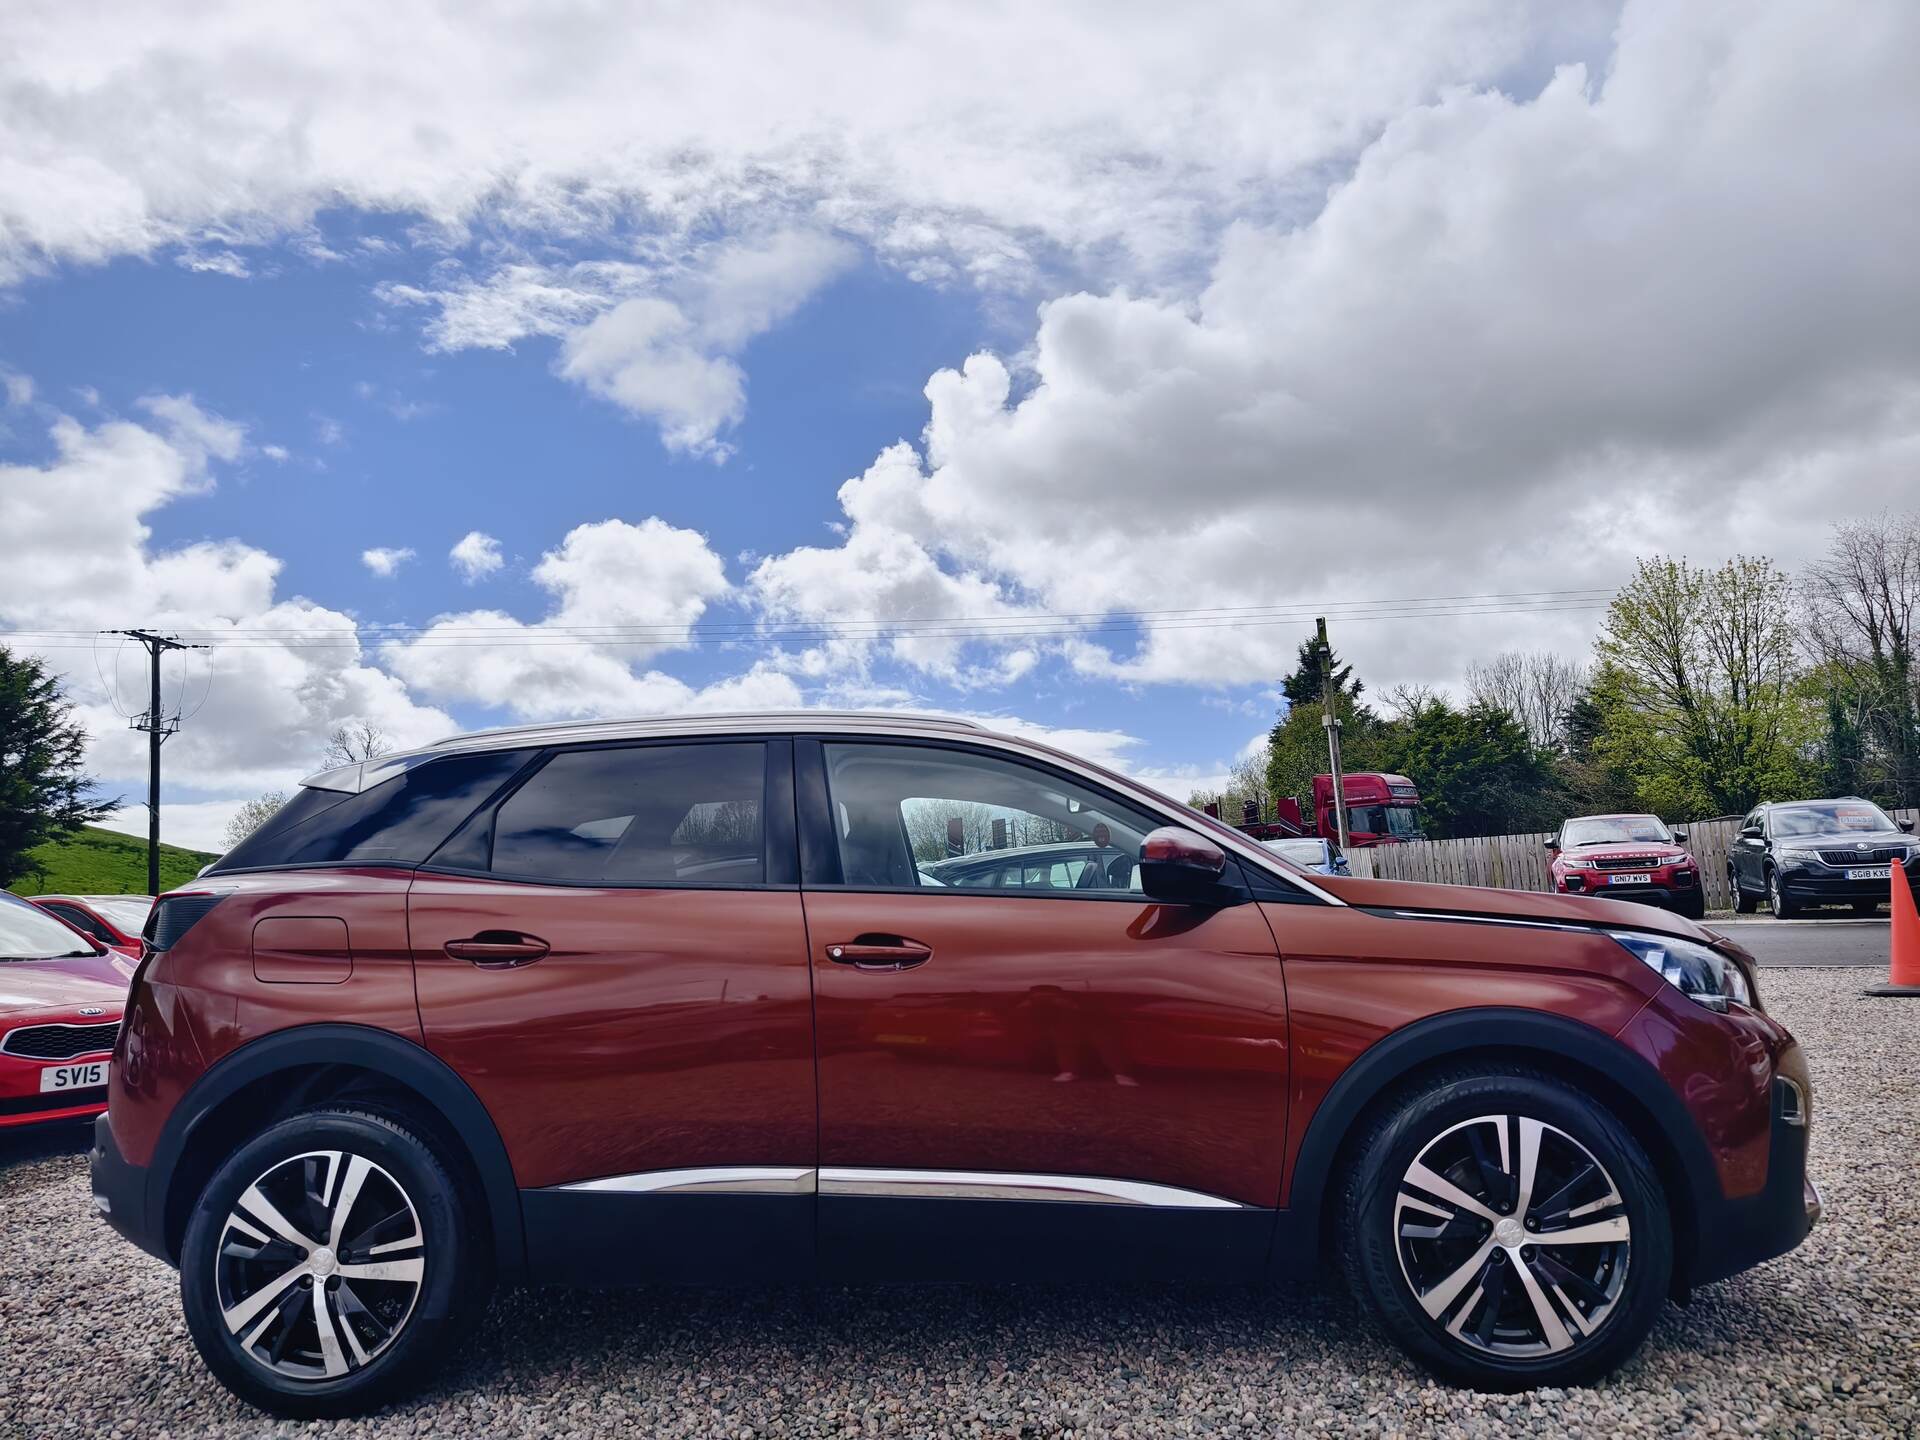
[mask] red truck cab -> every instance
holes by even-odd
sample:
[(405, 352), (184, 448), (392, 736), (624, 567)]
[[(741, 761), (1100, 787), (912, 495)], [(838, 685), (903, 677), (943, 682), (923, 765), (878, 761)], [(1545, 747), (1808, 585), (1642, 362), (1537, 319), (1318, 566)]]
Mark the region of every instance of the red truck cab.
[[(1418, 815), (1419, 795), (1416, 785), (1405, 776), (1377, 772), (1351, 772), (1342, 777), (1347, 816), (1348, 848), (1398, 843), (1423, 838)], [(1332, 776), (1324, 773), (1313, 778), (1314, 827), (1322, 837), (1338, 837)]]

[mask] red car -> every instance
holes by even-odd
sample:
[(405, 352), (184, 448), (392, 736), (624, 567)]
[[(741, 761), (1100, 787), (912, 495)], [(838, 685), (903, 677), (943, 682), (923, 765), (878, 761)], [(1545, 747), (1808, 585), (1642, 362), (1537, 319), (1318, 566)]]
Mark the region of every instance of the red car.
[[(159, 901), (92, 1155), (96, 1206), (128, 1239), (179, 1267), (189, 1332), (217, 1378), (254, 1404), (292, 1416), (357, 1412), (418, 1384), (496, 1283), (1167, 1277), (1234, 1281), (1305, 1274), (1336, 1253), (1368, 1310), (1409, 1353), (1451, 1381), (1504, 1390), (1593, 1380), (1635, 1351), (1667, 1300), (1797, 1246), (1820, 1211), (1805, 1171), (1811, 1092), (1800, 1048), (1764, 1010), (1746, 953), (1684, 919), (1604, 900), (1314, 875), (1159, 793), (1049, 747), (956, 722), (819, 712), (511, 729), (324, 773), (192, 886)], [(959, 854), (1089, 842), (1115, 859), (1072, 885), (943, 884), (926, 874)]]
[(31, 898), (31, 902), (92, 938), (101, 945), (137, 962), (141, 954), (141, 934), (153, 904), (152, 897), (144, 895), (40, 895)]
[(105, 1110), (110, 1053), (118, 1032), (133, 966), (11, 892), (0, 891), (0, 1129), (95, 1116)]
[(1545, 845), (1552, 854), (1550, 871), (1555, 890), (1563, 894), (1593, 895), (1665, 906), (1697, 921), (1705, 916), (1705, 900), (1698, 863), (1686, 847), (1686, 832), (1673, 830), (1652, 814), (1610, 814), (1569, 818)]

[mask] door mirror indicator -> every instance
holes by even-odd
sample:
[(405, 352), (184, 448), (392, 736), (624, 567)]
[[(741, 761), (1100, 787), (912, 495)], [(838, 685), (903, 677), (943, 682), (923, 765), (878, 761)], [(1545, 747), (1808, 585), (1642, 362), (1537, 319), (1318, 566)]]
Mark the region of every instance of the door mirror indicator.
[(1165, 826), (1150, 832), (1142, 842), (1139, 855), (1140, 884), (1147, 898), (1164, 903), (1220, 906), (1238, 903), (1247, 896), (1240, 884), (1227, 879), (1227, 854), (1211, 840), (1185, 827)]

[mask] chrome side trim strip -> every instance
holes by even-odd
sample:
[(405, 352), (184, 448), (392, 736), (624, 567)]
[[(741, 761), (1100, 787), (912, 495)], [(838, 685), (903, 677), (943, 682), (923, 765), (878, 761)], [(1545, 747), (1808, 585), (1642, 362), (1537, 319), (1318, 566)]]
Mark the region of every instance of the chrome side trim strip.
[(555, 1190), (631, 1194), (813, 1194), (815, 1187), (815, 1171), (808, 1167), (709, 1167), (642, 1172), (548, 1187)]
[(1390, 912), (1394, 917), (1565, 931), (1580, 933), (1604, 933), (1597, 924), (1590, 925), (1539, 919), (1511, 918), (1462, 913), (1398, 909)]
[(1144, 1182), (1095, 1177), (1012, 1173), (845, 1168), (823, 1168), (819, 1173), (819, 1194), (845, 1196), (1060, 1201), (1194, 1209), (1247, 1209), (1235, 1201), (1194, 1191)]

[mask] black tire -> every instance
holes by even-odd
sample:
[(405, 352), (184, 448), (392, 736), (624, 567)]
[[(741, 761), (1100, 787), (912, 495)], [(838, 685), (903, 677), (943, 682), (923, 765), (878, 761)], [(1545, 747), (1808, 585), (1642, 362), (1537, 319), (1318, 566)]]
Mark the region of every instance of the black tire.
[(1766, 872), (1768, 901), (1770, 912), (1775, 919), (1784, 920), (1794, 918), (1800, 914), (1802, 907), (1787, 894), (1777, 871), (1771, 869)]
[[(361, 1414), (423, 1384), (450, 1340), (477, 1316), (491, 1287), (489, 1256), (476, 1228), (480, 1212), (432, 1146), (401, 1119), (344, 1106), (307, 1111), (280, 1121), (248, 1140), (209, 1180), (189, 1217), (180, 1264), (182, 1300), (191, 1336), (210, 1370), (233, 1394), (273, 1414), (299, 1419)], [(304, 1239), (301, 1247), (284, 1238), (249, 1196), (257, 1183), (281, 1222)], [(270, 1289), (285, 1297), (253, 1309)], [(344, 1200), (348, 1214), (336, 1225), (330, 1218)], [(316, 1282), (325, 1292), (323, 1306), (312, 1303)], [(322, 1340), (320, 1308), (326, 1310), (327, 1337)], [(236, 1330), (226, 1317), (246, 1311)], [(338, 1256), (326, 1243), (338, 1235)], [(278, 1365), (311, 1372), (290, 1375)]]
[(1706, 913), (1706, 905), (1703, 891), (1696, 889), (1690, 893), (1681, 896), (1677, 905), (1677, 912), (1686, 918), (1697, 921), (1704, 920)]
[(1758, 904), (1757, 898), (1749, 894), (1741, 887), (1737, 874), (1730, 867), (1728, 877), (1733, 899), (1733, 909), (1740, 914), (1751, 914), (1756, 911)]
[[(1341, 1193), (1340, 1244), (1349, 1283), (1360, 1303), (1406, 1353), (1444, 1380), (1479, 1390), (1503, 1392), (1589, 1383), (1612, 1371), (1639, 1348), (1668, 1295), (1673, 1259), (1671, 1216), (1662, 1186), (1642, 1147), (1612, 1113), (1589, 1096), (1546, 1074), (1515, 1068), (1452, 1071), (1435, 1076), (1382, 1109), (1360, 1137)], [(1499, 1153), (1518, 1156), (1522, 1124), (1540, 1123), (1536, 1183), (1580, 1185), (1580, 1151), (1601, 1170), (1574, 1194), (1612, 1196), (1612, 1203), (1567, 1202), (1551, 1213), (1533, 1206), (1526, 1217), (1547, 1228), (1508, 1247), (1491, 1225), (1452, 1200), (1427, 1205), (1408, 1174), (1413, 1164), (1487, 1132), (1496, 1116), (1512, 1140)], [(1627, 1226), (1616, 1243), (1547, 1244), (1552, 1234), (1605, 1222), (1615, 1232)], [(1432, 1282), (1415, 1289), (1422, 1253), (1446, 1255)], [(1438, 1225), (1439, 1238), (1407, 1235), (1449, 1209), (1454, 1216)], [(1540, 1353), (1525, 1353), (1525, 1326), (1539, 1331)], [(1600, 1301), (1563, 1276), (1569, 1262)], [(1540, 1280), (1557, 1276), (1564, 1289), (1550, 1298)], [(1463, 1161), (1471, 1185), (1493, 1178)], [(1525, 1267), (1541, 1297), (1534, 1301), (1519, 1268)], [(1556, 1337), (1540, 1314), (1543, 1303), (1560, 1329)]]

